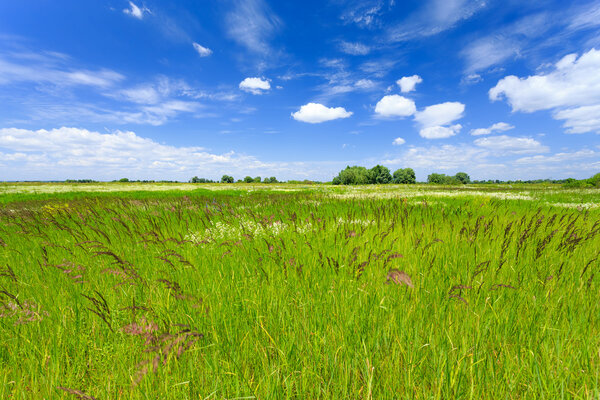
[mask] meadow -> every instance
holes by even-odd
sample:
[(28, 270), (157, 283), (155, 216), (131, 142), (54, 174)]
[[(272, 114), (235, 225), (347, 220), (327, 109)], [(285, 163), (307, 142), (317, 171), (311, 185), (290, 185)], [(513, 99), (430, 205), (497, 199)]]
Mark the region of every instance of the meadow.
[[(33, 184), (0, 184), (0, 399), (549, 399), (599, 399), (600, 393), (600, 190), (566, 189), (553, 185), (470, 185), (462, 187), (411, 185), (344, 187), (321, 185)], [(400, 269), (410, 276), (413, 287), (386, 280), (390, 269)]]

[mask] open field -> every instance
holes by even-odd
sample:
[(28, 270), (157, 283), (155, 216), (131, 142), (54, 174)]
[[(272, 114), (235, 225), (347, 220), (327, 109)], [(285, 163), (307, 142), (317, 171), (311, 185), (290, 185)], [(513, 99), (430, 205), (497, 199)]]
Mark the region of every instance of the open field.
[[(287, 398), (310, 399), (485, 399), (562, 398), (597, 399), (600, 395), (600, 192), (596, 190), (567, 190), (552, 185), (442, 187), (429, 185), (342, 187), (321, 185), (65, 184), (0, 184), (0, 395), (1, 399), (272, 399)], [(386, 283), (387, 272), (394, 267), (408, 273), (414, 287)]]

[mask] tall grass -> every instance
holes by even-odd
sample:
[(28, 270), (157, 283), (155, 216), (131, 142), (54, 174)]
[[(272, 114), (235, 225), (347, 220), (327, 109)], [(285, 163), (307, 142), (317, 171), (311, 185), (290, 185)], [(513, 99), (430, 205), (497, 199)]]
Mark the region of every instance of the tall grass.
[[(296, 193), (256, 192), (234, 196), (219, 193), (160, 196), (84, 198), (4, 207), (0, 211), (0, 398), (192, 399), (257, 398), (397, 399), (599, 398), (600, 316), (599, 291), (600, 213), (597, 209), (552, 207), (544, 201), (512, 200), (481, 196), (365, 196), (336, 197), (317, 191)], [(405, 271), (414, 287), (396, 285), (387, 278), (393, 268)]]

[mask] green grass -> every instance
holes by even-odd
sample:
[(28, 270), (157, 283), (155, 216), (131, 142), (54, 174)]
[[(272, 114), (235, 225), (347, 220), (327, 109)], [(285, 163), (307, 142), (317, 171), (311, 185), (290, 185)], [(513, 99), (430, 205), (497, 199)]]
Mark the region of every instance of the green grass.
[[(279, 399), (449, 399), (598, 398), (600, 391), (600, 315), (599, 292), (600, 214), (597, 191), (562, 191), (555, 187), (474, 187), (463, 190), (419, 185), (408, 187), (319, 188), (286, 192), (270, 189), (247, 191), (248, 185), (229, 191), (202, 190), (96, 194), (60, 193), (41, 199), (6, 198), (0, 211), (0, 395), (2, 399), (76, 398), (117, 399)], [(385, 284), (388, 270), (395, 267), (409, 274), (415, 288)]]

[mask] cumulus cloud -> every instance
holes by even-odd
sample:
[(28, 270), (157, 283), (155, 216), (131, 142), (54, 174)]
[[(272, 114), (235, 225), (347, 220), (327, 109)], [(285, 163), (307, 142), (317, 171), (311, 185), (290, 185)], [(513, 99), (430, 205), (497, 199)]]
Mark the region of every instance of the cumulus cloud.
[(402, 145), (406, 142), (404, 138), (398, 137), (393, 140), (392, 144), (397, 146)]
[(269, 80), (263, 79), (256, 77), (247, 77), (239, 84), (239, 88), (244, 91), (251, 93), (255, 95), (259, 95), (265, 93), (271, 89)]
[(198, 52), (198, 53), (201, 57), (205, 57), (210, 56), (213, 52), (212, 50), (199, 44), (195, 42), (193, 44), (194, 49)]
[(513, 111), (532, 112), (542, 110), (553, 110), (553, 118), (560, 120), (565, 120), (565, 127), (568, 133), (600, 132), (600, 119), (597, 113), (600, 107), (600, 50), (592, 49), (579, 57), (575, 54), (569, 54), (556, 63), (552, 71), (545, 73), (522, 78), (512, 75), (501, 79), (489, 92), (489, 96), (492, 101), (505, 100), (511, 105)]
[(538, 141), (534, 139), (525, 137), (512, 137), (504, 135), (500, 135), (498, 136), (486, 137), (477, 139), (473, 142), (476, 146), (487, 149), (498, 154), (520, 154), (543, 153), (549, 152), (549, 148), (543, 145)]
[(456, 124), (449, 126), (448, 125), (457, 120), (463, 117), (465, 105), (458, 102), (446, 102), (426, 107), (421, 111), (416, 112), (414, 118), (422, 127), (419, 133), (422, 137), (429, 139), (440, 139), (454, 136), (462, 130), (462, 125)]
[(346, 118), (350, 117), (353, 113), (344, 109), (343, 107), (332, 107), (330, 108), (318, 103), (309, 103), (300, 107), (300, 110), (291, 114), (294, 119), (300, 121), (310, 123), (320, 123), (332, 120)]
[(218, 178), (225, 173), (239, 177), (247, 175), (276, 176), (281, 179), (311, 179), (328, 180), (346, 165), (347, 161), (317, 161), (305, 162), (273, 161), (265, 162), (253, 156), (230, 151), (224, 152), (213, 152), (198, 146), (171, 146), (140, 136), (133, 132), (116, 131), (111, 133), (101, 133), (84, 129), (68, 127), (46, 130), (34, 130), (11, 128), (0, 129), (0, 164), (3, 164), (3, 178), (14, 180), (29, 180), (80, 179), (87, 178), (107, 180), (123, 177), (135, 179), (175, 179), (187, 181), (191, 176), (198, 175), (209, 178)]
[(424, 128), (419, 131), (420, 136), (429, 139), (439, 139), (448, 138), (454, 136), (459, 133), (463, 125), (457, 124), (449, 126), (432, 126)]
[(415, 114), (416, 110), (415, 104), (412, 100), (399, 95), (386, 95), (376, 105), (375, 112), (378, 116), (385, 117), (407, 117)]
[(403, 77), (396, 82), (399, 87), (401, 88), (401, 92), (404, 93), (408, 93), (415, 90), (415, 88), (417, 84), (423, 82), (422, 78), (418, 75), (415, 75), (407, 77)]
[(150, 13), (149, 9), (145, 7), (139, 7), (134, 3), (131, 1), (129, 1), (129, 8), (124, 9), (123, 12), (126, 14), (138, 19), (143, 19), (145, 13)]
[(487, 135), (498, 132), (503, 132), (514, 128), (514, 126), (504, 122), (500, 122), (494, 124), (487, 128), (480, 128), (471, 130), (470, 134), (474, 136)]
[(446, 102), (426, 107), (423, 111), (416, 112), (415, 120), (425, 127), (446, 125), (451, 123), (458, 119), (462, 118), (465, 108), (464, 104), (457, 102)]
[(370, 47), (361, 43), (355, 42), (350, 42), (342, 41), (340, 44), (340, 50), (346, 54), (355, 55), (367, 55), (370, 51)]

